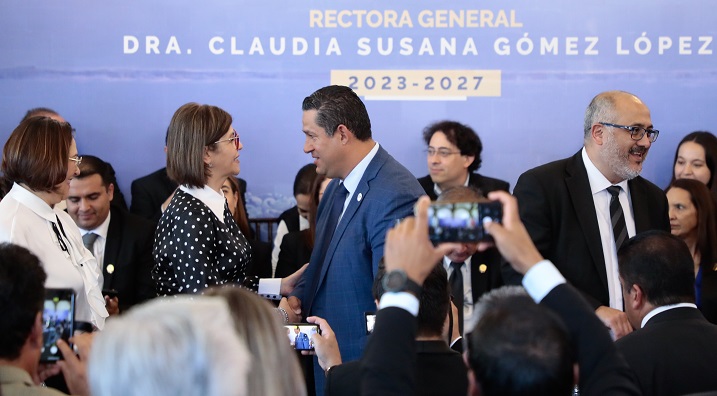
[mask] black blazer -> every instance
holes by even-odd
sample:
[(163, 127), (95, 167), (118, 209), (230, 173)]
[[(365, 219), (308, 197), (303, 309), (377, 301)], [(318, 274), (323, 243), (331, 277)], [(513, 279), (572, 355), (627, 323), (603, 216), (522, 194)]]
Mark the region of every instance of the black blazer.
[[(565, 322), (572, 343), (576, 349), (581, 370), (580, 381), (580, 395), (640, 395), (639, 391), (634, 382), (634, 375), (625, 361), (618, 352), (605, 327), (590, 307), (573, 287), (567, 284), (561, 284), (552, 289), (540, 303), (553, 311)], [(369, 340), (361, 360), (362, 375), (361, 383), (362, 395), (392, 394), (399, 395), (415, 395), (417, 380), (415, 374), (414, 363), (416, 359), (416, 318), (403, 309), (393, 307), (378, 310), (373, 334)]]
[(708, 322), (697, 309), (687, 308), (675, 308), (658, 314), (649, 320), (644, 327), (616, 341), (616, 345), (636, 374), (641, 388), (644, 395), (678, 395), (717, 390), (717, 378), (714, 374), (717, 363), (717, 326)]
[[(586, 169), (579, 150), (574, 156), (537, 167), (522, 174), (514, 189), (514, 196), (518, 199), (520, 216), (537, 248), (545, 258), (551, 260), (569, 282), (582, 292), (593, 308), (609, 305), (609, 294), (600, 233)], [(654, 229), (670, 231), (667, 200), (664, 191), (640, 176), (628, 182), (637, 233)], [(503, 268), (504, 281), (508, 284), (520, 284), (521, 277), (505, 262)]]
[[(450, 349), (444, 341), (417, 341), (416, 370), (416, 395), (431, 396), (466, 396), (468, 387), (467, 370), (461, 354)], [(353, 361), (332, 367), (326, 378), (325, 395), (357, 396), (361, 394), (361, 389), (356, 385), (361, 383), (361, 361)]]
[(282, 278), (291, 275), (305, 264), (309, 262), (312, 252), (312, 248), (310, 248), (306, 242), (306, 234), (310, 231), (308, 230), (290, 232), (283, 237), (279, 257), (276, 268), (275, 275), (276, 278)]
[[(477, 173), (470, 173), (469, 180), (469, 186), (479, 189), (485, 197), (489, 192), (498, 190), (509, 191), (509, 183), (502, 180), (484, 176)], [(436, 200), (437, 196), (434, 190), (434, 183), (429, 175), (417, 179), (419, 183), (431, 200)]]
[(701, 305), (700, 309), (706, 319), (713, 324), (717, 324), (717, 266), (711, 271), (703, 271), (702, 277), (701, 294)]
[[(149, 221), (140, 217), (111, 206), (111, 214), (102, 266), (104, 281), (103, 289), (113, 289), (119, 291), (119, 307), (123, 311), (152, 297), (156, 296), (154, 284), (151, 275), (151, 270), (154, 264), (152, 253), (153, 246), (155, 225)], [(111, 263), (114, 268), (113, 274), (106, 271)]]
[[(501, 265), (503, 260), (497, 248), (492, 248), (482, 252), (478, 252), (471, 257), (471, 274), (472, 296), (474, 305), (482, 295), (492, 290), (500, 287), (504, 284), (501, 272)], [(481, 267), (482, 263), (486, 266), (485, 271), (481, 273)]]

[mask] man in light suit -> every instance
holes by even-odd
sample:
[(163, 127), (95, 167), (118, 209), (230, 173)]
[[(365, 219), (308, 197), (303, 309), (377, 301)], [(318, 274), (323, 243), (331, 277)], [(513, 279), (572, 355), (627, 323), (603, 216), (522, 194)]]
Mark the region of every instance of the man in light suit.
[(713, 374), (717, 363), (717, 326), (708, 322), (695, 305), (694, 284), (694, 263), (688, 248), (682, 240), (665, 232), (651, 231), (636, 236), (626, 243), (619, 252), (619, 270), (622, 283), (626, 313), (632, 324), (638, 330), (617, 341), (616, 345), (636, 374), (643, 395), (680, 395), (717, 390), (717, 377)]
[[(304, 152), (311, 154), (317, 167), (317, 172), (333, 179), (327, 187), (318, 209), (315, 244), (309, 265), (289, 299), (283, 299), (280, 306), (286, 310), (295, 322), (301, 316), (315, 315), (326, 319), (334, 329), (341, 348), (341, 354), (347, 361), (359, 358), (367, 340), (364, 312), (375, 310), (371, 289), (383, 251), (386, 231), (399, 220), (411, 214), (416, 200), (423, 192), (415, 177), (372, 139), (370, 119), (363, 103), (350, 88), (342, 86), (329, 86), (320, 89), (304, 99), (302, 123), (305, 136)], [(328, 225), (333, 208), (338, 208), (340, 219), (337, 225)], [(315, 375), (317, 392), (323, 391), (323, 375)], [(321, 373), (318, 363), (315, 363), (315, 371)]]
[[(67, 202), (68, 212), (80, 229), (86, 245), (96, 258), (101, 267), (104, 279), (103, 289), (118, 291), (119, 311), (123, 311), (156, 295), (151, 275), (151, 270), (154, 264), (152, 252), (155, 225), (147, 220), (110, 205), (113, 199), (114, 185), (109, 178), (110, 173), (106, 162), (95, 156), (85, 155), (80, 165), (81, 174), (71, 181)], [(92, 238), (88, 234), (96, 234)]]
[(481, 166), (482, 142), (474, 130), (468, 126), (454, 121), (442, 121), (426, 127), (423, 133), (424, 141), (428, 147), (426, 151), (429, 175), (417, 179), (427, 194), (433, 201), (444, 191), (452, 187), (463, 186), (476, 188), (484, 195), (496, 190), (509, 191), (509, 183), (499, 179), (488, 177), (475, 173)]
[[(654, 130), (648, 107), (637, 96), (621, 91), (608, 91), (595, 96), (586, 110), (584, 122), (584, 147), (572, 157), (540, 166), (526, 172), (519, 177), (514, 193), (520, 204), (520, 215), (534, 242), (543, 256), (552, 261), (569, 282), (582, 292), (605, 325), (610, 328), (615, 339), (633, 331), (624, 312), (617, 268), (617, 251), (611, 213), (611, 190), (617, 187), (618, 200), (624, 219), (618, 229), (626, 230), (628, 236), (651, 229), (669, 230), (668, 205), (664, 192), (655, 185), (639, 176), (652, 143), (659, 133)], [(509, 284), (517, 284), (521, 278), (505, 263), (503, 269), (504, 280)], [(625, 235), (623, 231), (617, 235), (621, 241)]]

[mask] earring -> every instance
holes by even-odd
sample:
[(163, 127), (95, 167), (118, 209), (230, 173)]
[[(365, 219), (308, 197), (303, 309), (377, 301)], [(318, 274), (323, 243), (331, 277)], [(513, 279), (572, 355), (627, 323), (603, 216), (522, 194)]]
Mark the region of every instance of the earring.
[(212, 168), (213, 167), (213, 163), (210, 162), (208, 165), (209, 168)]

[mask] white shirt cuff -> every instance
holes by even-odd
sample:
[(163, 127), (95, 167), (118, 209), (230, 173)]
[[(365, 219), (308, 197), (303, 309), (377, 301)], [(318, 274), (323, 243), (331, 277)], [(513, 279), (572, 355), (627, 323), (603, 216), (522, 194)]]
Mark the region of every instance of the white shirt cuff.
[(522, 284), (530, 296), (538, 303), (551, 291), (557, 286), (566, 282), (566, 281), (557, 268), (548, 260), (542, 260), (532, 267), (523, 277)]
[(419, 308), (419, 301), (417, 297), (408, 292), (400, 292), (396, 293), (390, 292), (386, 292), (381, 297), (379, 305), (379, 309), (391, 307), (397, 307), (405, 310), (417, 317)]
[(281, 300), (281, 278), (263, 278), (259, 279), (258, 294), (266, 298), (273, 300)]

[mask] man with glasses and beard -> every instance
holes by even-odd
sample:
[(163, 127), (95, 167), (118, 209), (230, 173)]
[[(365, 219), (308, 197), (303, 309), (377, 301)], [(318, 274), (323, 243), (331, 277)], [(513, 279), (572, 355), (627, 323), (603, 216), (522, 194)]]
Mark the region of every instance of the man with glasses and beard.
[[(543, 256), (552, 261), (569, 282), (581, 291), (605, 325), (609, 327), (614, 338), (620, 338), (633, 330), (624, 311), (617, 264), (617, 251), (624, 241), (638, 233), (653, 229), (669, 231), (668, 205), (664, 192), (652, 183), (639, 176), (651, 145), (657, 138), (659, 131), (653, 129), (649, 109), (637, 96), (623, 91), (607, 91), (594, 96), (585, 112), (584, 131), (584, 147), (571, 157), (543, 165), (522, 173), (513, 191), (519, 202), (520, 215), (533, 241)], [(522, 278), (505, 263), (503, 269), (504, 280), (509, 284), (517, 284)]]

